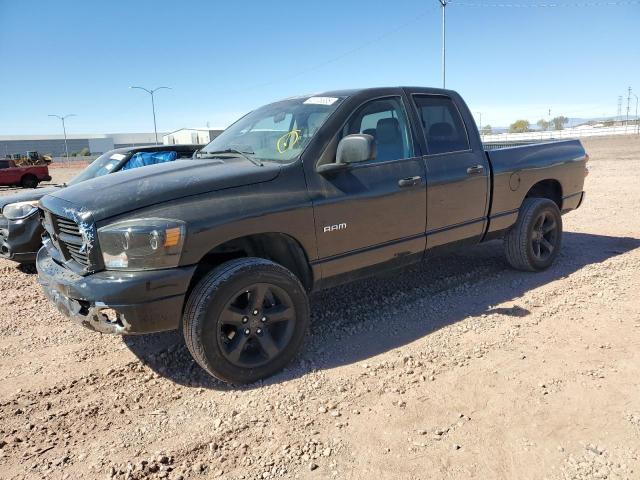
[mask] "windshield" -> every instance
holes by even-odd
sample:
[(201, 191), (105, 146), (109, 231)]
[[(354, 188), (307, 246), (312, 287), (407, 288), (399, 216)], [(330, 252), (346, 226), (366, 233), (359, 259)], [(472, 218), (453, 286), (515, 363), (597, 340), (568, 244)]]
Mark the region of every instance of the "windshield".
[(238, 152), (259, 160), (286, 162), (296, 159), (301, 153), (325, 121), (335, 110), (344, 97), (305, 97), (286, 100), (264, 106), (246, 115), (227, 129), (201, 150), (199, 157), (209, 154), (224, 152), (231, 154)]
[(68, 182), (67, 185), (71, 185), (110, 173), (126, 158), (130, 155), (127, 153), (115, 153), (111, 151), (98, 157), (84, 170), (78, 175)]

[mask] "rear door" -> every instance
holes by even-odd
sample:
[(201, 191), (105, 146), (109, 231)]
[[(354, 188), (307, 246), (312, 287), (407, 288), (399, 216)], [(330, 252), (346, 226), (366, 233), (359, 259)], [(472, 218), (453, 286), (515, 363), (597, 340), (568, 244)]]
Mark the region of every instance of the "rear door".
[(463, 113), (468, 116), (468, 110), (464, 104), (459, 108), (454, 98), (446, 95), (413, 93), (411, 97), (426, 146), (427, 153), (424, 157), (427, 179), (427, 219), (426, 224), (427, 248), (455, 242), (478, 242), (485, 229), (488, 204), (490, 173), (488, 161), (479, 141), (469, 137), (476, 133), (475, 128), (467, 130), (466, 126), (473, 119), (464, 118)]
[(424, 164), (419, 154), (408, 118), (403, 96), (397, 95), (370, 100), (357, 108), (342, 127), (337, 140), (349, 134), (360, 133), (371, 134), (377, 141), (377, 159), (352, 165), (348, 170), (325, 176), (311, 170), (309, 179), (315, 217), (319, 260), (324, 278), (356, 270), (392, 260), (409, 261), (416, 254), (422, 255), (425, 248), (426, 197)]

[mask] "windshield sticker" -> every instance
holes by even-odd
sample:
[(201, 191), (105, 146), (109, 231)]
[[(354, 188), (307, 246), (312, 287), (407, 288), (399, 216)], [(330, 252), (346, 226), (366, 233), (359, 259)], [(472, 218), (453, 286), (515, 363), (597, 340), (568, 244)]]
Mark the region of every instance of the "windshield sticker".
[(332, 105), (339, 99), (335, 97), (311, 97), (304, 101), (304, 105), (305, 104), (328, 105), (326, 106)]
[(287, 133), (279, 138), (276, 144), (277, 149), (279, 153), (283, 153), (287, 150), (292, 149), (299, 141), (301, 137), (301, 130), (295, 129)]
[(110, 159), (117, 160), (119, 161), (124, 159), (126, 156), (123, 154), (117, 153), (110, 155)]

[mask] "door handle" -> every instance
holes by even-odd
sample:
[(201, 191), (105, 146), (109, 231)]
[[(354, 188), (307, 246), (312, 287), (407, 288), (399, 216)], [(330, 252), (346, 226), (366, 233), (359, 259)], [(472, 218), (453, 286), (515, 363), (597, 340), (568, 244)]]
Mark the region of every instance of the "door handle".
[(420, 176), (414, 176), (412, 177), (404, 178), (398, 181), (398, 186), (401, 187), (410, 187), (415, 186), (420, 184), (422, 179)]
[(484, 171), (484, 166), (479, 164), (467, 168), (467, 174), (470, 175), (479, 175), (483, 173)]

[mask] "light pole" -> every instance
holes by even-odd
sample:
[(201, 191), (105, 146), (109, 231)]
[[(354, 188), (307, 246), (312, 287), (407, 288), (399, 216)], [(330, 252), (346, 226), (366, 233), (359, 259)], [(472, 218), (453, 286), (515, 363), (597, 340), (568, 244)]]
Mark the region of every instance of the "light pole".
[(479, 127), (481, 138), (482, 136), (482, 114), (481, 112), (477, 112), (477, 113), (479, 117)]
[(66, 118), (73, 116), (78, 116), (75, 114), (60, 115), (54, 114), (50, 114), (47, 116), (54, 117), (60, 119), (62, 124), (64, 137), (65, 151), (66, 155), (67, 163), (69, 162), (69, 156), (67, 140), (65, 121)]
[(442, 8), (442, 84), (443, 88), (446, 88), (446, 14), (445, 12), (447, 4), (452, 0), (438, 0)]
[(130, 86), (129, 89), (140, 89), (150, 94), (151, 98), (153, 117), (154, 126), (155, 140), (156, 146), (158, 143), (157, 131), (155, 110), (154, 93), (161, 89), (172, 89), (169, 87), (163, 86), (152, 89), (148, 89), (143, 87), (137, 86)]

